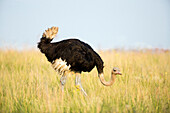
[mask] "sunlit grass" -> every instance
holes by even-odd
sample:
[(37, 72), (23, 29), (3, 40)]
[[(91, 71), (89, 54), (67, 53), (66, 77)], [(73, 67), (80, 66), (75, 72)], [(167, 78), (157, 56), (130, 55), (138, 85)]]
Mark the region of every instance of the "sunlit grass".
[(100, 54), (104, 61), (104, 72), (106, 80), (110, 80), (110, 75), (112, 67), (119, 67), (124, 75), (118, 76), (114, 84), (110, 87), (106, 87), (101, 84), (98, 78), (96, 67), (89, 73), (82, 73), (82, 84), (88, 95), (88, 97), (84, 97), (82, 93), (76, 90), (75, 85), (75, 75), (68, 76), (67, 81), (65, 87), (65, 93), (63, 99), (61, 98), (60, 85), (59, 81), (61, 76), (56, 73), (51, 66), (51, 64), (46, 60), (45, 56), (38, 51), (34, 50), (21, 51), (11, 50), (0, 50), (0, 112), (59, 112), (57, 113), (66, 112), (81, 112), (94, 113), (99, 112), (103, 113), (108, 112), (144, 112), (148, 113), (150, 112), (157, 113), (155, 112), (169, 113), (170, 111), (170, 52), (158, 52), (154, 53), (150, 52), (133, 52), (131, 51), (127, 52), (105, 51), (101, 51)]

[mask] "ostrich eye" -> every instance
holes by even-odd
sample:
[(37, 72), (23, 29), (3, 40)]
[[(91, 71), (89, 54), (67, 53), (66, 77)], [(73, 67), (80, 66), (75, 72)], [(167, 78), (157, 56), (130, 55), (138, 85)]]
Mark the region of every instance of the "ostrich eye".
[(114, 72), (116, 72), (116, 69), (113, 69)]

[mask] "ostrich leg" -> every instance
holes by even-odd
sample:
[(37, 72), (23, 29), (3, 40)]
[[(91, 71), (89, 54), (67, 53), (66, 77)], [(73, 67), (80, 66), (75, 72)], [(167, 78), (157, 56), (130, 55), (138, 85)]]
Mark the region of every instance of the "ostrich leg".
[(60, 80), (61, 86), (61, 90), (63, 94), (64, 92), (64, 86), (66, 82), (66, 78), (67, 78), (65, 74), (63, 74)]
[(81, 77), (79, 73), (76, 73), (76, 77), (75, 82), (76, 88), (81, 90), (86, 97), (87, 95), (87, 94), (84, 90), (81, 84)]

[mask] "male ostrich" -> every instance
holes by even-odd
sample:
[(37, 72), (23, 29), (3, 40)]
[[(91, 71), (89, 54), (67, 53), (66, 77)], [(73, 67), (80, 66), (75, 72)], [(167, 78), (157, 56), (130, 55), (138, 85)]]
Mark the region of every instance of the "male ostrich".
[(113, 84), (116, 77), (116, 75), (121, 75), (119, 68), (113, 68), (112, 72), (111, 73), (111, 79), (109, 82), (105, 81), (103, 74), (103, 68), (104, 68), (102, 59), (101, 58), (89, 45), (77, 39), (71, 39), (63, 40), (59, 42), (51, 43), (51, 42), (58, 32), (58, 27), (50, 27), (52, 28), (48, 28), (48, 30), (45, 30), (39, 43), (38, 42), (38, 47), (42, 53), (44, 53), (48, 60), (48, 61), (52, 63), (52, 67), (63, 76), (61, 78), (60, 80), (62, 93), (64, 90), (64, 85), (66, 81), (67, 74), (71, 71), (75, 73), (76, 77), (75, 83), (78, 88), (85, 94), (83, 95), (87, 95), (82, 86), (80, 76), (81, 72), (90, 72), (96, 65), (98, 72), (98, 76), (102, 84), (106, 86), (110, 86)]

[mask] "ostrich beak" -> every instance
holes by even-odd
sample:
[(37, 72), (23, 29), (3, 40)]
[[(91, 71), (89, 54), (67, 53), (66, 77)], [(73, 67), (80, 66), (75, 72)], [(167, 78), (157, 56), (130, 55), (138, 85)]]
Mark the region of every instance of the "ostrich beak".
[(122, 75), (122, 73), (121, 72), (117, 72), (116, 75)]

